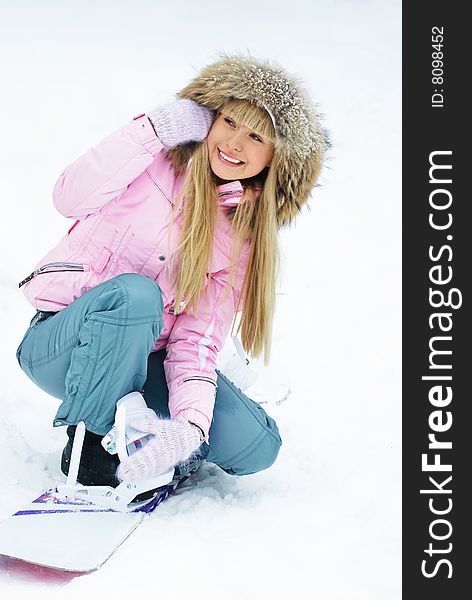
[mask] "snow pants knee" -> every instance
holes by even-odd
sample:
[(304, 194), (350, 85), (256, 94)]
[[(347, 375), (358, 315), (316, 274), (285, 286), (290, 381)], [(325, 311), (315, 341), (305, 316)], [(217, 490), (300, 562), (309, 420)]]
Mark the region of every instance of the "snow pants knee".
[[(136, 274), (125, 274), (113, 278), (93, 288), (58, 313), (48, 313), (37, 311), (17, 351), (17, 359), (22, 369), (39, 388), (62, 401), (54, 420), (54, 426), (74, 424), (84, 420), (87, 430), (104, 436), (113, 425), (117, 400), (131, 391), (143, 390), (147, 405), (163, 416), (168, 416), (168, 392), (164, 369), (165, 350), (152, 352), (163, 326), (163, 302), (159, 286), (152, 279)], [(209, 435), (209, 443), (202, 445), (201, 452), (207, 461), (214, 463), (230, 474), (239, 475), (254, 473), (270, 466), (275, 460), (281, 445), (281, 440), (275, 422), (261, 407), (246, 396), (222, 374), (218, 373), (215, 407)]]

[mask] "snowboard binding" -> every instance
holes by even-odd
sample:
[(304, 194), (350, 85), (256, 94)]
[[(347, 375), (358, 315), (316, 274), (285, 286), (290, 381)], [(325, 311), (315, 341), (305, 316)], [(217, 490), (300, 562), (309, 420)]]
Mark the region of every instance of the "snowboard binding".
[[(172, 482), (174, 475), (174, 469), (162, 475), (140, 482), (131, 482), (121, 481), (117, 486), (109, 485), (84, 485), (78, 482), (80, 465), (83, 452), (86, 431), (84, 422), (80, 422), (76, 427), (74, 435), (71, 454), (67, 467), (67, 480), (65, 484), (58, 484), (56, 488), (57, 494), (70, 500), (79, 501), (85, 501), (99, 507), (122, 512), (134, 512), (141, 506), (148, 505), (151, 497), (157, 493), (159, 488)], [(127, 425), (127, 412), (147, 409), (143, 396), (140, 392), (134, 391), (117, 401), (115, 424), (101, 442), (102, 447), (111, 455), (116, 455), (119, 459), (116, 464), (138, 450), (148, 441), (149, 435), (139, 431)]]

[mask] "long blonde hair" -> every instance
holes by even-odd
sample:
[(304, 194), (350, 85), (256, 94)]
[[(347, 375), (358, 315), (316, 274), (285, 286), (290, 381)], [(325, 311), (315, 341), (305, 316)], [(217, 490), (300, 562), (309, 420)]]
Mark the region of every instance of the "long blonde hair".
[[(253, 356), (264, 355), (265, 364), (269, 361), (273, 318), (275, 310), (275, 292), (279, 261), (279, 255), (276, 212), (277, 207), (276, 188), (277, 139), (271, 119), (265, 110), (245, 100), (232, 100), (219, 109), (234, 118), (237, 123), (245, 125), (273, 143), (275, 147), (274, 157), (270, 167), (251, 180), (240, 180), (245, 190), (237, 208), (225, 209), (225, 214), (231, 222), (234, 234), (231, 252), (231, 265), (230, 285), (235, 273), (241, 252), (246, 242), (250, 244), (249, 258), (242, 288), (235, 311), (242, 311), (236, 333), (241, 332), (241, 340), (244, 350)], [(210, 167), (206, 141), (197, 145), (188, 168), (181, 193), (175, 202), (174, 219), (183, 201), (183, 221), (180, 243), (169, 265), (176, 290), (174, 313), (182, 306), (196, 314), (201, 296), (206, 284), (206, 279), (211, 261), (218, 207), (217, 181)], [(262, 190), (258, 198), (255, 188), (262, 185)]]

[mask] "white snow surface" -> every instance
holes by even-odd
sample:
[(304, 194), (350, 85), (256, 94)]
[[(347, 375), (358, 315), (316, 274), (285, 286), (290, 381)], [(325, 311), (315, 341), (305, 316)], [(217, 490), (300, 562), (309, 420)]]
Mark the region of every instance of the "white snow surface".
[(279, 288), (272, 361), (268, 368), (256, 365), (261, 374), (254, 393), (273, 400), (291, 390), (285, 402), (264, 405), (278, 423), (284, 443), (275, 466), (259, 474), (234, 479), (212, 465), (205, 465), (183, 492), (162, 504), (98, 572), (77, 578), (54, 577), (0, 564), (0, 589), (3, 598), (18, 593), (26, 597), (79, 599), (92, 592), (94, 596), (209, 600), (310, 599), (333, 600), (387, 600), (401, 598), (401, 203), (401, 3), (376, 0), (305, 0), (223, 3), (219, 2), (91, 1), (71, 2), (27, 0), (0, 4), (1, 83), (0, 122), (3, 143), (0, 148), (2, 202), (0, 291), (2, 392), (0, 396), (0, 520), (7, 517), (60, 477), (59, 460), (66, 430), (51, 427), (59, 402), (35, 387), (17, 365), (15, 351), (34, 312), (16, 285), (65, 232), (70, 224), (52, 207), (51, 190), (62, 169), (100, 139), (135, 116), (170, 98), (219, 52), (247, 52), (275, 60), (303, 79), (322, 109), (334, 143), (318, 188), (294, 227), (282, 232), (283, 268)]

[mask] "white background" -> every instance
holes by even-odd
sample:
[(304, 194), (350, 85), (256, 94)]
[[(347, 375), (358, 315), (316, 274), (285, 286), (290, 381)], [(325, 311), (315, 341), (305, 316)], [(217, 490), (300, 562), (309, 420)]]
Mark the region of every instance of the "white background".
[(0, 1), (1, 147), (0, 294), (2, 392), (0, 396), (0, 519), (5, 518), (60, 477), (59, 458), (66, 431), (50, 425), (59, 403), (35, 387), (18, 367), (14, 353), (34, 312), (16, 286), (67, 230), (70, 224), (52, 207), (52, 187), (63, 168), (107, 134), (161, 102), (170, 100), (203, 66), (217, 59), (217, 51), (251, 53), (256, 57), (273, 59), (302, 78), (324, 114), (334, 144), (318, 188), (294, 227), (282, 233), (283, 274), (280, 280), (272, 364), (261, 372), (257, 392), (276, 401), (287, 386), (291, 391), (285, 403), (265, 405), (277, 421), (285, 444), (274, 467), (260, 474), (236, 479), (209, 465), (196, 474), (193, 487), (163, 504), (100, 571), (82, 578), (53, 578), (0, 564), (0, 591), (43, 598), (80, 598), (89, 593), (117, 598), (139, 597), (205, 600), (282, 599), (388, 600), (401, 597), (401, 332), (401, 134), (401, 3), (385, 0), (187, 1)]

